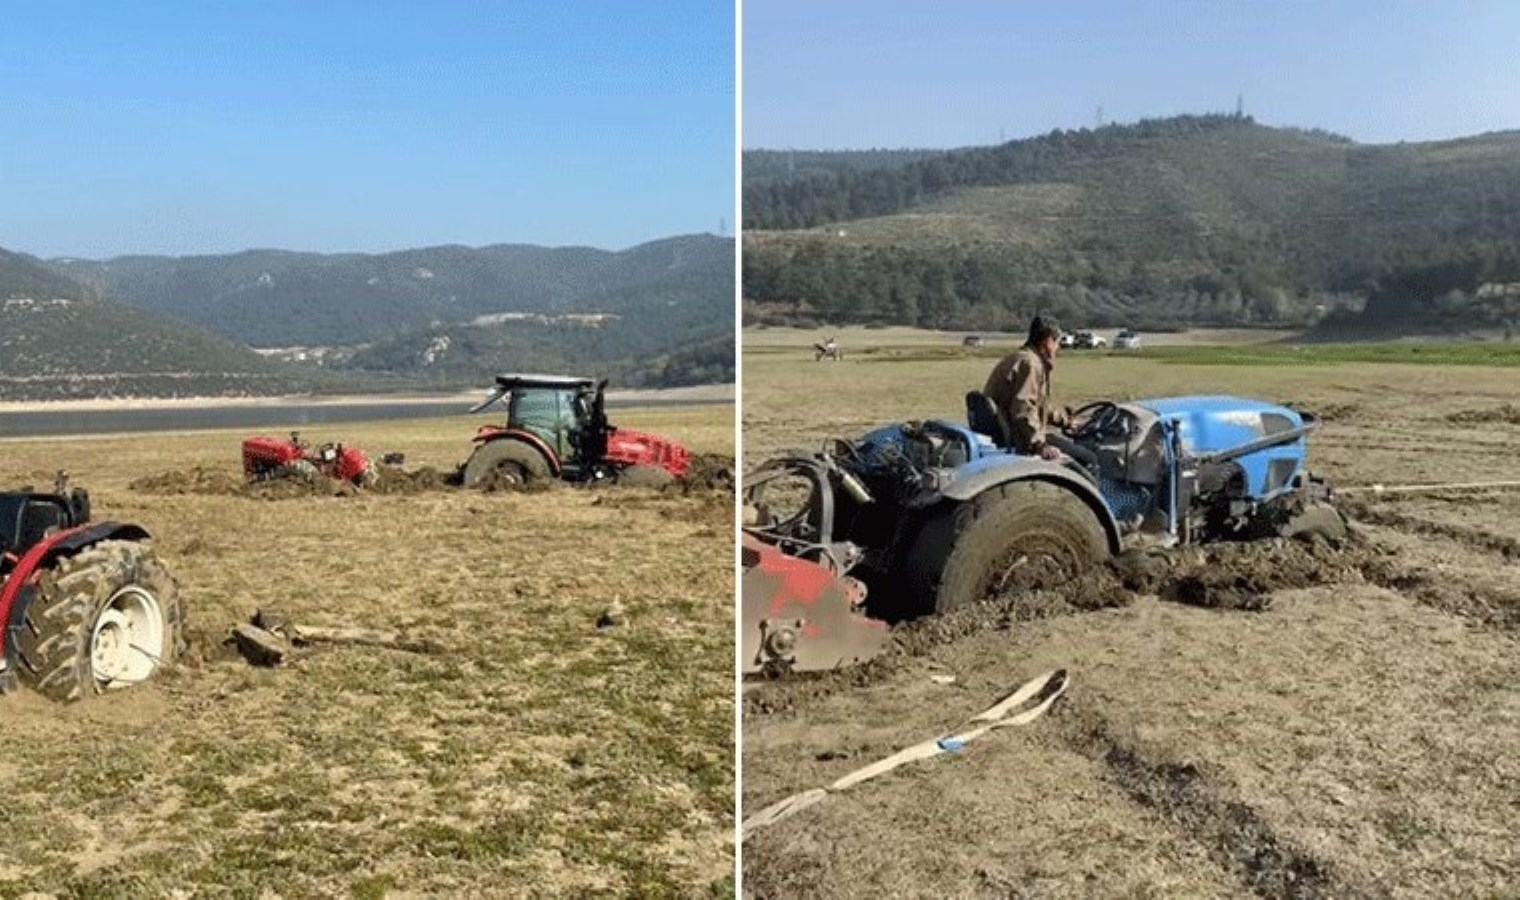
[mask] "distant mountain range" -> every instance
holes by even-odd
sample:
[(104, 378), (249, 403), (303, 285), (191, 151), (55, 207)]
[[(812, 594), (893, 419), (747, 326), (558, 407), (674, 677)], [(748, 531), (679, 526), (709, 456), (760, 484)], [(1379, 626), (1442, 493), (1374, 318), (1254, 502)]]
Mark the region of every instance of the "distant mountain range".
[[(483, 315), (506, 312), (639, 312), (662, 303), (668, 290), (686, 291), (695, 285), (712, 292), (708, 300), (727, 300), (731, 311), (733, 240), (705, 235), (667, 238), (618, 252), (582, 247), (550, 248), (524, 245), (442, 246), (379, 254), (316, 254), (257, 249), (230, 255), (180, 257), (130, 256), (101, 261), (52, 260), (54, 270), (124, 303), (211, 330), (253, 346), (350, 345), (394, 337), (399, 331), (466, 322)], [(728, 296), (719, 298), (727, 277)]]
[(503, 245), (475, 249), (449, 246), (374, 255), (329, 255), (260, 250), (219, 256), (41, 260), (0, 249), (0, 346), (8, 351), (0, 366), (0, 397), (86, 395), (91, 384), (111, 386), (102, 393), (247, 393), (348, 386), (448, 386), (476, 384), (502, 369), (529, 368), (611, 374), (623, 384), (663, 385), (732, 380), (734, 240), (703, 235), (668, 238), (623, 251)]
[(1483, 284), (1520, 282), (1520, 131), (1436, 142), (1367, 146), (1326, 132), (1262, 126), (1246, 116), (1190, 116), (1050, 134), (995, 146), (943, 151), (748, 151), (744, 156), (744, 291), (750, 320), (824, 320), (971, 328), (1016, 327), (1039, 310), (1082, 324), (1163, 327), (1210, 324), (1308, 325), (1328, 316), (1341, 322), (1365, 312), (1387, 328), (1494, 324), (1502, 315), (1483, 305), (1450, 304), (1433, 315), (1437, 298), (1457, 292), (1476, 302)]

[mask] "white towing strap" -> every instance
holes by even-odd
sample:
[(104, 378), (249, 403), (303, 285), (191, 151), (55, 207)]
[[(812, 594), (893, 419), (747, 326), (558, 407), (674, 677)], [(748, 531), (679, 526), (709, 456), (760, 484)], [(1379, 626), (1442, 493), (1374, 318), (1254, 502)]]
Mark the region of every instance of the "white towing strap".
[[(960, 733), (933, 739), (905, 748), (890, 756), (843, 776), (826, 787), (813, 789), (792, 795), (760, 810), (744, 820), (741, 829), (741, 842), (760, 829), (776, 823), (824, 800), (829, 794), (844, 790), (891, 771), (905, 764), (960, 750), (972, 741), (997, 729), (1028, 724), (1045, 713), (1069, 686), (1066, 670), (1055, 670), (1036, 677), (970, 720), (974, 726)], [(1020, 712), (1012, 712), (1031, 702), (1036, 704)]]

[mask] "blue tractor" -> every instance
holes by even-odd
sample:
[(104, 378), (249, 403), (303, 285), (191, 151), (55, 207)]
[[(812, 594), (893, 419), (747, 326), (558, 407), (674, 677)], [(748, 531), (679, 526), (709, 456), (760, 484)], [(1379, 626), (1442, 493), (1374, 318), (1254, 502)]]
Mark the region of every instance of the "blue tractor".
[(1193, 396), (1091, 404), (1075, 412), (1070, 436), (1098, 458), (1090, 468), (1070, 459), (1050, 461), (1014, 452), (1006, 428), (987, 397), (975, 391), (967, 395), (967, 424), (940, 420), (905, 422), (878, 428), (856, 439), (833, 441), (820, 452), (793, 452), (769, 461), (746, 476), (746, 532), (792, 556), (808, 559), (867, 588), (872, 616), (896, 619), (939, 613), (986, 598), (1066, 581), (1109, 557), (1135, 547), (1166, 547), (1199, 542), (1317, 534), (1333, 540), (1345, 535), (1345, 522), (1331, 504), (1329, 487), (1306, 469), (1307, 436), (1319, 425), (1314, 417), (1287, 407), (1230, 396)]

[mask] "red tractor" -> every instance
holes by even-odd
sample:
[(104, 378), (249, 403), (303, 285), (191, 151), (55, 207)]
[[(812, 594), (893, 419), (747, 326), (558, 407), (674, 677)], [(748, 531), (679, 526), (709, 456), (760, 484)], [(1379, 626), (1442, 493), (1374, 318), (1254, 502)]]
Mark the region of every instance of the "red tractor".
[(183, 622), (175, 581), (144, 542), (150, 536), (140, 526), (111, 522), (91, 522), (88, 493), (70, 489), (62, 475), (53, 493), (0, 492), (0, 694), (22, 683), (52, 699), (65, 702), (141, 683), (175, 660), (184, 649)]
[(473, 439), (478, 445), (462, 469), (462, 483), (469, 488), (491, 482), (521, 484), (550, 479), (589, 482), (609, 479), (628, 485), (660, 487), (686, 475), (690, 455), (681, 444), (655, 435), (612, 426), (605, 415), (605, 379), (542, 375), (510, 374), (497, 376), (492, 395), (469, 411), (476, 413), (507, 397), (508, 413), (504, 427), (482, 427)]
[(299, 432), (292, 432), (289, 438), (252, 437), (243, 441), (242, 456), (245, 478), (251, 482), (291, 477), (308, 478), (320, 474), (328, 478), (361, 486), (371, 483), (375, 477), (374, 467), (364, 452), (358, 448), (342, 444), (326, 443), (314, 448), (301, 439)]

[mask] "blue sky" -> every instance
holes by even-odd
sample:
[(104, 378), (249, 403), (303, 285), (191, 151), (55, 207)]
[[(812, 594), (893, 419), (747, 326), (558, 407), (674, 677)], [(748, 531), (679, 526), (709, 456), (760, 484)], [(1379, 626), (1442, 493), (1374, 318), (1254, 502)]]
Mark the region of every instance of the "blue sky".
[(92, 2), (0, 0), (0, 247), (47, 256), (228, 252), (252, 247), (369, 252), (446, 243), (582, 244), (614, 249), (673, 234), (734, 228), (734, 10), (725, 0), (453, 2)]
[(1099, 106), (1109, 123), (1186, 112), (1230, 111), (1243, 93), (1246, 112), (1265, 124), (1322, 128), (1368, 142), (1414, 141), (1520, 127), (1520, 4), (1511, 0), (1431, 2), (1407, 0), (1228, 2), (1193, 0), (944, 0), (935, 3), (882, 0), (746, 0), (744, 7), (744, 147), (753, 148), (953, 147), (986, 143), (1094, 124)]

